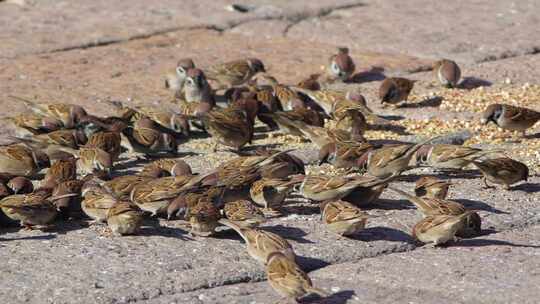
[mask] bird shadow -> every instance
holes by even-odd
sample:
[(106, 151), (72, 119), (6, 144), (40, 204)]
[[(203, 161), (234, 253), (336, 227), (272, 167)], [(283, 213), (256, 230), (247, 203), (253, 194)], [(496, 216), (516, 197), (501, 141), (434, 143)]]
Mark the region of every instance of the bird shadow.
[(351, 290), (344, 290), (339, 292), (331, 294), (325, 297), (321, 297), (317, 295), (311, 294), (299, 300), (298, 303), (303, 304), (343, 304), (348, 303), (351, 298), (355, 295), (355, 292)]
[(370, 209), (391, 210), (401, 210), (414, 209), (412, 204), (407, 200), (403, 200), (401, 199), (397, 200), (385, 199), (379, 199), (364, 208), (370, 211)]
[(0, 238), (0, 243), (5, 242), (11, 241), (26, 240), (49, 240), (54, 239), (58, 236), (55, 234), (42, 234), (44, 235), (27, 236), (11, 238), (3, 238), (5, 237)]
[(269, 231), (270, 232), (275, 233), (287, 239), (293, 240), (299, 243), (306, 244), (310, 244), (315, 243), (310, 240), (304, 238), (307, 234), (305, 231), (299, 228), (293, 227), (284, 226), (280, 224), (276, 225), (268, 226), (263, 227), (265, 231)]
[(295, 259), (295, 262), (301, 266), (306, 272), (309, 272), (324, 268), (325, 267), (331, 264), (331, 263), (325, 261), (320, 259), (316, 258), (301, 256), (297, 255)]
[(533, 248), (540, 248), (540, 246), (536, 245), (515, 244), (511, 242), (499, 240), (484, 239), (478, 238), (473, 238), (469, 239), (461, 239), (459, 242), (452, 244), (452, 247), (474, 247), (497, 246), (508, 246), (512, 247)]
[(187, 231), (181, 228), (165, 226), (160, 224), (158, 218), (151, 218), (145, 218), (142, 226), (137, 235), (144, 236), (158, 236), (170, 238), (174, 238), (184, 240), (195, 240), (189, 237)]
[(391, 121), (399, 121), (405, 119), (405, 117), (401, 115), (381, 115), (379, 114), (378, 116), (386, 120)]
[(511, 188), (510, 189), (510, 190), (514, 190), (523, 191), (527, 193), (533, 193), (540, 192), (540, 183), (523, 183), (521, 184), (520, 184)]
[[(480, 178), (482, 174), (477, 170), (476, 170), (470, 169), (472, 170), (436, 170), (433, 175), (434, 177), (439, 178), (444, 180), (453, 179), (476, 179)], [(419, 178), (422, 176), (416, 176)]]
[[(320, 207), (317, 205), (304, 205), (306, 204), (296, 205), (296, 203), (301, 203), (289, 200), (288, 202), (287, 200), (287, 205), (282, 206), (282, 210), (283, 210), (285, 214), (290, 214), (307, 215), (320, 214)], [(293, 205), (290, 204), (292, 203)]]
[(376, 81), (381, 81), (385, 79), (386, 77), (383, 72), (384, 72), (384, 68), (380, 67), (372, 67), (370, 70), (359, 72), (351, 76), (351, 78), (346, 82), (355, 83), (364, 83)]
[(428, 98), (416, 103), (408, 103), (404, 104), (399, 108), (411, 108), (411, 109), (415, 108), (432, 107), (438, 107), (442, 104), (443, 98), (439, 96), (434, 96), (436, 97), (432, 97)]
[(397, 229), (386, 227), (379, 226), (375, 227), (371, 227), (364, 229), (353, 235), (348, 238), (366, 242), (379, 241), (402, 242), (410, 244), (416, 244), (415, 240), (407, 233)]
[(464, 77), (462, 81), (458, 84), (458, 88), (462, 89), (469, 90), (475, 89), (481, 87), (488, 87), (492, 85), (492, 82), (488, 81), (487, 80), (474, 77)]
[(462, 204), (468, 209), (475, 210), (480, 210), (492, 213), (499, 214), (509, 214), (508, 212), (502, 211), (493, 207), (486, 203), (479, 201), (467, 199), (453, 199), (453, 200)]
[(369, 125), (369, 130), (376, 131), (389, 131), (395, 133), (399, 135), (413, 135), (407, 131), (406, 132), (406, 127), (399, 125), (393, 125), (389, 124), (381, 125), (375, 124), (377, 125)]

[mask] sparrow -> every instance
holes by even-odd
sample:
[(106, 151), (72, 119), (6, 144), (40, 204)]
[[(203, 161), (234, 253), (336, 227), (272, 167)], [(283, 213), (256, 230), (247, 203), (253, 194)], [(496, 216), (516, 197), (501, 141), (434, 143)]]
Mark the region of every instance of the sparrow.
[(357, 160), (369, 151), (377, 148), (378, 146), (365, 142), (347, 141), (334, 141), (327, 144), (320, 149), (318, 154), (319, 164), (320, 165), (327, 162), (333, 165), (337, 168), (355, 168), (357, 165)]
[(344, 103), (351, 106), (355, 105), (355, 106), (363, 109), (365, 115), (369, 115), (369, 109), (364, 109), (363, 106), (365, 106), (365, 100), (362, 95), (348, 92), (326, 89), (315, 91), (308, 90), (296, 87), (293, 87), (294, 90), (300, 93), (305, 95), (315, 102), (319, 107), (323, 109), (325, 113), (330, 117), (334, 112), (336, 105), (340, 103)]
[(260, 114), (273, 120), (278, 126), (281, 131), (287, 134), (303, 137), (303, 132), (297, 126), (311, 125), (320, 127), (324, 127), (324, 119), (319, 112), (311, 109), (303, 108), (295, 108), (294, 110), (288, 111), (278, 111), (274, 113)]
[(444, 244), (451, 240), (457, 241), (456, 232), (466, 224), (465, 221), (474, 211), (471, 210), (459, 215), (441, 215), (429, 216), (420, 221), (413, 227), (412, 236), (416, 239), (424, 243), (433, 243), (433, 247)]
[(223, 212), (224, 217), (237, 224), (242, 227), (251, 228), (258, 227), (262, 223), (266, 221), (264, 214), (253, 203), (248, 200), (239, 200), (237, 201), (229, 202), (224, 205)]
[(176, 98), (180, 98), (182, 96), (185, 82), (187, 75), (187, 70), (195, 68), (195, 64), (191, 58), (184, 58), (179, 60), (176, 66), (174, 74), (172, 73), (166, 75), (165, 84), (165, 88), (166, 88), (174, 92)]
[(82, 146), (79, 151), (79, 158), (77, 161), (76, 166), (80, 174), (85, 175), (90, 174), (94, 174), (100, 177), (110, 177), (113, 167), (113, 158), (110, 154), (103, 150), (99, 148), (93, 147), (88, 147)]
[(121, 142), (122, 138), (119, 132), (104, 131), (100, 131), (93, 134), (88, 140), (84, 148), (98, 148), (108, 153), (111, 157), (113, 161), (116, 161), (121, 153)]
[(11, 193), (16, 194), (26, 194), (30, 193), (34, 191), (34, 188), (31, 180), (25, 177), (21, 176), (17, 176), (10, 179), (6, 184), (6, 185), (11, 191)]
[(191, 235), (206, 237), (210, 236), (215, 233), (215, 228), (219, 225), (218, 221), (221, 217), (220, 213), (217, 207), (211, 202), (207, 200), (200, 200), (196, 205), (188, 209), (186, 213), (186, 217), (189, 222), (191, 227), (190, 234)]
[(146, 155), (155, 155), (163, 152), (168, 153), (177, 153), (177, 144), (174, 136), (159, 129), (155, 122), (148, 118), (144, 118), (135, 122), (132, 128), (127, 128), (124, 132), (125, 136), (122, 139), (122, 146), (126, 147), (130, 153), (136, 152)]
[(334, 116), (336, 123), (334, 128), (347, 131), (353, 133), (357, 137), (363, 138), (363, 136), (368, 126), (366, 119), (362, 112), (353, 108), (351, 108), (344, 111), (339, 111), (334, 112)]
[(291, 245), (284, 238), (274, 233), (258, 229), (243, 227), (227, 219), (220, 219), (218, 222), (236, 231), (242, 238), (245, 241), (248, 254), (254, 259), (265, 266), (268, 259), (268, 256), (274, 252), (279, 252), (292, 261), (295, 261), (295, 254)]
[(358, 166), (366, 170), (368, 174), (380, 178), (385, 178), (398, 175), (409, 168), (410, 161), (416, 151), (426, 144), (440, 137), (440, 135), (413, 145), (409, 144), (386, 145), (376, 149), (372, 150), (364, 154), (358, 161)]
[(484, 151), (480, 149), (458, 145), (442, 144), (434, 144), (432, 145), (424, 145), (415, 153), (414, 162), (417, 165), (426, 165), (436, 169), (455, 170), (461, 170), (469, 165), (472, 161), (493, 153), (498, 152), (495, 150)]
[(248, 89), (258, 103), (258, 109), (257, 118), (262, 122), (268, 126), (270, 130), (274, 130), (278, 127), (276, 123), (270, 118), (263, 114), (275, 113), (274, 112), (283, 110), (281, 104), (275, 95), (271, 86), (257, 86), (252, 84), (248, 84)]
[(410, 80), (405, 78), (395, 77), (391, 77), (383, 80), (379, 88), (379, 97), (381, 101), (381, 104), (391, 104), (395, 105), (403, 101), (407, 100), (409, 95), (413, 88), (415, 80)]
[(503, 185), (505, 190), (510, 190), (510, 186), (522, 180), (527, 181), (529, 174), (529, 169), (524, 163), (505, 157), (497, 158), (480, 161), (473, 161), (473, 163), (483, 174), (483, 181), (487, 189), (488, 188), (493, 188), (486, 182), (488, 181), (495, 184)]
[(349, 55), (349, 49), (345, 47), (339, 47), (337, 54), (331, 55), (329, 62), (329, 66), (327, 70), (328, 73), (331, 78), (338, 79), (342, 81), (345, 81), (349, 79), (353, 73), (355, 69), (355, 65), (352, 59)]
[(106, 190), (93, 182), (90, 182), (83, 185), (81, 194), (84, 200), (81, 203), (81, 207), (85, 214), (93, 220), (92, 224), (93, 223), (106, 222), (108, 210), (116, 204), (118, 200)]
[(104, 183), (103, 186), (106, 190), (120, 200), (128, 200), (133, 189), (133, 188), (142, 183), (150, 182), (153, 178), (152, 177), (136, 175), (125, 175), (123, 176), (119, 176), (112, 179)]
[(275, 96), (279, 103), (281, 109), (286, 111), (290, 111), (294, 109), (299, 107), (304, 108), (305, 106), (297, 92), (288, 86), (283, 84), (280, 84), (277, 79), (265, 73), (258, 76), (257, 82), (266, 85), (270, 86), (272, 89), (272, 95)]
[(259, 169), (260, 175), (264, 178), (268, 178), (285, 179), (292, 175), (301, 174), (305, 174), (305, 164), (301, 159), (294, 155), (287, 152), (293, 151), (291, 150), (280, 151), (276, 150), (267, 150), (263, 151), (259, 151), (258, 154), (262, 156), (264, 155), (269, 158), (264, 162), (260, 164)]
[(76, 159), (74, 158), (63, 160), (58, 160), (53, 163), (47, 171), (44, 178), (41, 182), (41, 187), (48, 188), (54, 188), (58, 184), (65, 181), (71, 180), (75, 180), (77, 176)]
[(208, 133), (212, 136), (214, 143), (212, 151), (216, 153), (218, 144), (221, 144), (232, 148), (238, 151), (245, 145), (252, 140), (254, 130), (252, 125), (248, 120), (245, 110), (234, 107), (229, 107), (225, 109), (215, 109), (205, 114), (201, 118)]
[(342, 198), (341, 200), (348, 202), (359, 208), (365, 207), (370, 205), (378, 199), (382, 193), (387, 187), (389, 183), (384, 183), (379, 185), (371, 187), (359, 187), (355, 189), (347, 195)]
[(29, 145), (35, 144), (36, 148), (39, 148), (44, 150), (50, 145), (66, 147), (73, 149), (77, 149), (82, 145), (86, 144), (87, 140), (86, 136), (82, 130), (74, 129), (63, 129), (61, 130), (53, 131), (49, 133), (35, 135), (30, 138), (20, 140), (26, 140), (31, 144)]
[(212, 105), (215, 105), (213, 90), (208, 82), (206, 73), (201, 70), (196, 68), (192, 68), (187, 71), (186, 78), (184, 85), (184, 97), (185, 101), (189, 103), (198, 102), (206, 102)]
[(81, 118), (87, 115), (86, 111), (83, 107), (75, 105), (62, 103), (52, 104), (42, 104), (19, 97), (13, 96), (9, 96), (24, 103), (33, 113), (44, 116), (52, 118), (62, 122), (64, 128), (74, 128), (78, 123)]
[[(130, 123), (132, 123), (131, 118), (136, 115), (130, 116), (128, 114), (128, 118), (115, 117), (115, 116), (104, 117), (104, 118), (91, 115), (88, 115), (81, 118), (78, 124), (78, 128), (82, 129), (87, 138), (91, 138), (93, 134), (100, 132), (121, 132), (127, 128)], [(134, 111), (129, 113), (139, 113)], [(117, 102), (111, 102), (115, 104)]]
[(416, 197), (398, 189), (392, 187), (388, 187), (392, 190), (404, 196), (417, 207), (418, 210), (422, 213), (424, 217), (447, 215), (456, 216), (466, 213), (468, 214), (463, 220), (464, 225), (460, 226), (456, 231), (456, 235), (462, 237), (469, 237), (479, 235), (481, 228), (481, 219), (477, 212), (470, 212), (461, 204), (454, 201), (434, 198), (420, 197)]
[(321, 85), (318, 80), (319, 79), (321, 75), (319, 74), (311, 74), (309, 77), (297, 83), (296, 87), (307, 90), (316, 91), (321, 89)]
[(311, 175), (306, 175), (304, 176), (300, 176), (292, 177), (292, 180), (302, 181), (299, 187), (300, 194), (306, 198), (316, 201), (338, 200), (349, 194), (355, 189), (361, 187), (374, 187), (387, 182), (391, 179), (389, 178), (382, 180), (372, 177), (357, 176), (353, 177), (339, 176)]
[(515, 106), (504, 104), (492, 104), (487, 107), (482, 114), (480, 122), (486, 124), (492, 122), (501, 128), (506, 130), (519, 131), (525, 136), (526, 130), (534, 126), (540, 119), (540, 112), (531, 109)]
[(359, 135), (360, 131), (354, 130), (350, 132), (344, 130), (336, 129), (332, 129), (321, 127), (313, 126), (302, 124), (297, 123), (296, 126), (303, 134), (307, 138), (313, 143), (320, 149), (321, 149), (327, 145), (336, 141), (355, 141), (364, 142), (365, 140), (363, 136)]
[(206, 76), (210, 79), (218, 82), (220, 88), (229, 88), (233, 86), (238, 86), (243, 84), (250, 80), (255, 75), (260, 72), (266, 72), (265, 67), (262, 61), (256, 58), (247, 58), (249, 59), (238, 60), (217, 64), (205, 70)]
[(414, 192), (415, 191), (416, 196), (421, 197), (440, 199), (445, 199), (447, 195), (449, 187), (450, 187), (451, 183), (442, 180), (435, 177), (429, 176), (424, 176), (416, 181)]
[(161, 158), (144, 166), (142, 170), (137, 174), (141, 176), (158, 177), (165, 177), (163, 176), (152, 176), (154, 175), (151, 173), (160, 172), (155, 169), (165, 171), (167, 175), (172, 176), (183, 176), (187, 175), (191, 177), (192, 173), (191, 167), (185, 161), (181, 160)]
[(108, 227), (110, 228), (113, 234), (118, 235), (125, 235), (136, 234), (142, 224), (143, 220), (143, 212), (135, 205), (129, 202), (121, 201), (115, 204), (110, 208), (108, 209), (106, 217)]
[(81, 218), (84, 214), (81, 204), (82, 200), (82, 188), (86, 182), (90, 180), (93, 176), (88, 176), (80, 180), (75, 179), (63, 181), (58, 183), (53, 189), (51, 197), (49, 197), (49, 201), (54, 204), (64, 219), (75, 218)]
[(37, 114), (31, 113), (25, 113), (12, 117), (8, 117), (7, 120), (10, 121), (17, 127), (27, 131), (28, 132), (33, 135), (36, 135), (48, 133), (62, 129), (64, 126), (62, 122), (54, 118), (43, 116)]
[(28, 194), (19, 194), (6, 197), (0, 200), (0, 208), (6, 216), (13, 220), (20, 221), (21, 226), (31, 229), (35, 226), (44, 226), (50, 224), (55, 218), (57, 214), (57, 208), (49, 201), (47, 199), (50, 195), (50, 191), (42, 190), (43, 191), (38, 191)]
[(461, 75), (461, 71), (457, 63), (451, 60), (446, 59), (442, 59), (433, 63), (433, 71), (440, 83), (444, 86), (451, 88), (456, 88), (460, 79)]
[(278, 215), (279, 213), (278, 209), (282, 206), (283, 202), (289, 193), (293, 192), (294, 181), (279, 179), (267, 178), (263, 178), (251, 184), (250, 191), (250, 196), (254, 203), (263, 208), (262, 213), (270, 215)]
[(266, 272), (269, 284), (280, 296), (287, 298), (287, 300), (293, 299), (295, 300), (308, 294), (315, 293), (322, 297), (327, 296), (327, 293), (314, 287), (312, 281), (304, 271), (292, 260), (284, 254), (278, 251), (276, 251), (268, 255), (266, 266)]
[(322, 221), (330, 231), (339, 235), (340, 237), (352, 235), (365, 228), (369, 216), (359, 208), (348, 202), (341, 200), (333, 200), (331, 201), (324, 201), (320, 203)]
[(152, 120), (165, 130), (171, 133), (176, 136), (189, 136), (190, 127), (188, 118), (184, 115), (175, 113), (173, 111), (162, 109), (157, 108), (153, 106), (139, 106), (134, 108), (147, 118)]
[(130, 194), (130, 201), (134, 202), (138, 207), (145, 211), (150, 212), (154, 216), (167, 210), (167, 208), (171, 200), (178, 196), (180, 193), (193, 187), (204, 177), (200, 176), (178, 176), (174, 177), (164, 177), (140, 183), (133, 188)]
[(24, 144), (11, 144), (13, 145), (0, 146), (0, 172), (20, 176), (31, 177), (36, 175), (41, 170), (50, 166), (50, 161), (48, 155), (39, 150), (32, 148)]

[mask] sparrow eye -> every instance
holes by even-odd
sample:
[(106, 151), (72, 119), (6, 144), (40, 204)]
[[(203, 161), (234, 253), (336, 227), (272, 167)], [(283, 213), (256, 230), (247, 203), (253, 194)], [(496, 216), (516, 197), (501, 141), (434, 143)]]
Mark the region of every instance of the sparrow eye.
[(191, 86), (194, 86), (194, 80), (191, 78), (187, 78), (187, 84)]

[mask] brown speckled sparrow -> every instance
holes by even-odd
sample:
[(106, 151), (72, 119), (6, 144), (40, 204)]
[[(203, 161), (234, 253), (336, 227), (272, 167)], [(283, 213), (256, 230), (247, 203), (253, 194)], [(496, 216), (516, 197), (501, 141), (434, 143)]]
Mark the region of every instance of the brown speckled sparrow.
[(79, 158), (77, 161), (77, 170), (83, 175), (91, 174), (95, 174), (100, 177), (109, 177), (113, 169), (113, 157), (108, 153), (98, 148), (90, 147), (82, 147), (79, 151)]
[(306, 128), (305, 125), (311, 125), (320, 127), (324, 127), (324, 120), (320, 113), (311, 109), (303, 108), (296, 108), (290, 111), (278, 111), (274, 113), (262, 114), (260, 116), (265, 116), (270, 118), (275, 121), (279, 128), (282, 133), (298, 136), (303, 136), (303, 132), (299, 128)]
[(339, 47), (337, 54), (331, 56), (329, 61), (329, 65), (327, 69), (327, 73), (328, 73), (330, 77), (344, 81), (348, 80), (351, 76), (355, 69), (355, 65), (352, 59), (349, 55), (349, 49), (345, 47)]
[(273, 252), (268, 257), (266, 268), (267, 277), (270, 285), (280, 296), (284, 297), (288, 300), (295, 300), (308, 294), (315, 293), (322, 297), (327, 296), (327, 293), (322, 290), (315, 288), (311, 280), (308, 276), (296, 263), (284, 254), (280, 252)]
[(215, 104), (213, 91), (210, 85), (207, 80), (206, 74), (200, 69), (194, 68), (187, 71), (186, 79), (184, 85), (184, 98), (188, 103), (199, 102), (207, 102), (213, 105)]
[(217, 64), (205, 70), (208, 79), (215, 80), (219, 85), (218, 89), (241, 85), (248, 81), (255, 75), (260, 72), (265, 72), (265, 67), (261, 60), (254, 58), (247, 58), (249, 59), (238, 60)]
[(273, 216), (281, 214), (277, 209), (281, 207), (286, 197), (293, 190), (293, 186), (297, 183), (288, 180), (269, 178), (263, 178), (253, 183), (250, 189), (250, 195), (252, 200), (258, 205), (264, 208), (262, 211), (266, 215)]
[(164, 131), (168, 131), (177, 136), (183, 135), (184, 136), (189, 136), (189, 132), (190, 128), (188, 118), (183, 115), (175, 113), (173, 111), (153, 106), (139, 106), (135, 108), (135, 109), (148, 118), (152, 120), (157, 123), (160, 127), (164, 128)]
[(389, 183), (384, 183), (379, 185), (371, 187), (360, 187), (356, 188), (351, 192), (347, 195), (340, 200), (346, 201), (358, 207), (362, 208), (370, 205), (376, 201), (387, 187)]
[(424, 176), (416, 181), (415, 188), (415, 192), (416, 196), (421, 197), (433, 198), (440, 199), (445, 199), (447, 195), (451, 183), (431, 176)]
[(509, 190), (511, 185), (516, 183), (522, 180), (527, 181), (529, 174), (529, 169), (525, 164), (507, 157), (490, 159), (480, 161), (473, 161), (473, 163), (483, 174), (483, 182), (487, 188), (493, 188), (488, 185), (487, 181), (497, 184), (503, 185), (504, 189)]
[(25, 194), (30, 193), (34, 191), (34, 188), (31, 180), (25, 177), (19, 176), (18, 177), (14, 177), (9, 180), (6, 184), (6, 185), (11, 191), (11, 193), (16, 194)]
[(28, 146), (20, 144), (12, 144), (14, 145), (0, 146), (0, 172), (20, 176), (32, 177), (37, 174), (41, 170), (50, 166), (50, 161), (48, 156), (40, 150), (33, 149)]
[(266, 221), (265, 217), (261, 210), (254, 205), (251, 201), (247, 200), (236, 200), (238, 201), (229, 202), (225, 204), (223, 210), (223, 214), (226, 218), (242, 227), (253, 228), (258, 226)]
[(57, 208), (47, 199), (50, 195), (50, 191), (43, 190), (34, 192), (35, 193), (13, 195), (3, 198), (0, 202), (0, 209), (12, 220), (20, 221), (21, 226), (31, 229), (35, 226), (43, 226), (51, 223), (55, 218), (57, 214)]
[(266, 264), (269, 255), (274, 252), (281, 252), (288, 258), (293, 261), (295, 260), (295, 254), (291, 245), (283, 238), (277, 234), (259, 229), (253, 229), (239, 226), (238, 224), (226, 219), (219, 219), (220, 223), (233, 229), (243, 238), (246, 244), (248, 254), (253, 258), (262, 264)]
[(193, 187), (197, 184), (199, 180), (203, 178), (202, 176), (178, 176), (174, 177), (164, 177), (140, 183), (132, 189), (130, 196), (130, 200), (143, 210), (149, 212), (154, 216), (160, 213), (165, 212), (171, 200), (177, 197), (180, 193)]
[(165, 158), (161, 158), (144, 166), (142, 170), (137, 174), (141, 176), (156, 177), (165, 177), (163, 176), (155, 176), (156, 169), (165, 171), (167, 175), (174, 176), (192, 175), (192, 171), (190, 166), (183, 160), (171, 159)]
[(425, 216), (440, 215), (458, 215), (463, 213), (467, 210), (463, 205), (457, 202), (452, 201), (448, 200), (435, 198), (421, 197), (414, 196), (403, 191), (399, 189), (389, 186), (388, 188), (397, 193), (403, 196), (416, 206), (419, 211)]
[(110, 208), (107, 213), (107, 225), (111, 230), (114, 235), (125, 235), (136, 234), (142, 224), (143, 218), (143, 212), (135, 205), (130, 202), (120, 201), (115, 204)]
[[(17, 127), (25, 130), (30, 133), (34, 135), (43, 134), (59, 130), (63, 127), (63, 123), (59, 120), (49, 117), (45, 117), (37, 114), (31, 113), (26, 113), (11, 117), (6, 118), (13, 123)], [(24, 133), (19, 135), (25, 135)]]
[(316, 201), (338, 200), (352, 192), (355, 188), (362, 187), (374, 187), (387, 182), (391, 179), (382, 180), (372, 177), (357, 176), (353, 177), (339, 176), (311, 175), (304, 176), (300, 176), (292, 177), (292, 180), (298, 179), (303, 180), (298, 189), (303, 197)]
[(93, 220), (92, 224), (93, 223), (98, 223), (106, 221), (107, 215), (108, 210), (118, 202), (118, 200), (106, 190), (100, 186), (93, 182), (87, 182), (82, 188), (81, 196), (83, 196), (83, 200), (81, 203), (81, 207), (85, 214)]
[(72, 159), (60, 160), (55, 161), (47, 171), (44, 178), (41, 183), (41, 187), (52, 188), (58, 184), (65, 181), (72, 180), (76, 179), (77, 175), (76, 160), (77, 159), (71, 158)]
[(221, 217), (219, 210), (213, 203), (208, 200), (200, 200), (196, 205), (188, 209), (186, 213), (186, 218), (189, 222), (191, 227), (190, 232), (191, 235), (206, 237), (213, 235), (215, 232), (215, 228), (219, 225), (218, 221)]
[(280, 84), (277, 79), (265, 73), (257, 76), (257, 82), (262, 84), (271, 86), (272, 90), (272, 95), (276, 97), (278, 101), (281, 106), (280, 108), (287, 111), (291, 111), (296, 107), (304, 107), (304, 104), (301, 100), (296, 91), (295, 91), (288, 86), (283, 84)]
[(125, 137), (122, 137), (122, 145), (128, 149), (132, 153), (134, 152), (146, 155), (155, 155), (163, 152), (168, 153), (177, 153), (177, 144), (174, 136), (161, 130), (154, 121), (144, 118), (135, 122), (132, 128), (128, 128), (124, 131)]
[(121, 152), (121, 136), (119, 132), (101, 131), (95, 133), (89, 138), (87, 144), (83, 147), (88, 148), (98, 148), (108, 153), (111, 157), (113, 161), (117, 160)]
[(252, 139), (253, 135), (253, 125), (248, 120), (246, 112), (242, 109), (239, 109), (235, 107), (229, 107), (225, 109), (215, 109), (202, 116), (202, 120), (208, 133), (211, 135), (214, 141), (213, 149), (214, 153), (217, 149), (218, 144), (222, 144), (238, 151)]
[(338, 141), (354, 141), (363, 142), (366, 140), (358, 133), (362, 132), (354, 130), (350, 132), (344, 130), (336, 129), (332, 129), (321, 127), (307, 125), (303, 125), (297, 124), (296, 127), (301, 130), (305, 137), (309, 139), (312, 142), (320, 149), (331, 143)]
[(368, 143), (352, 141), (334, 141), (322, 147), (319, 151), (319, 165), (327, 162), (334, 165), (337, 168), (354, 168), (358, 165), (357, 160), (369, 151), (376, 148), (375, 145)]
[(33, 112), (39, 115), (50, 117), (57, 120), (61, 121), (65, 128), (73, 128), (77, 125), (81, 118), (87, 115), (86, 111), (80, 106), (69, 104), (60, 103), (56, 104), (42, 104), (19, 97), (10, 96), (22, 102)]
[(385, 145), (378, 149), (375, 149), (363, 154), (363, 155), (358, 161), (359, 167), (364, 169), (371, 175), (380, 178), (385, 178), (398, 175), (409, 168), (410, 161), (416, 151), (426, 144), (440, 137), (441, 136), (439, 136), (432, 138), (413, 145), (411, 144)]
[(472, 161), (489, 154), (497, 152), (496, 150), (487, 151), (483, 151), (480, 149), (458, 145), (442, 144), (435, 144), (433, 145), (425, 145), (418, 149), (418, 150), (415, 154), (415, 163), (418, 165), (426, 165), (436, 169), (453, 170), (461, 170), (469, 165)]
[(116, 177), (111, 180), (104, 183), (103, 186), (108, 192), (112, 194), (117, 198), (121, 200), (128, 200), (130, 196), (131, 192), (135, 186), (139, 185), (139, 184), (148, 182), (154, 178), (145, 176), (133, 175), (125, 175)]
[(534, 126), (540, 119), (540, 112), (531, 109), (505, 104), (492, 104), (487, 107), (482, 114), (481, 121), (482, 124), (486, 124), (491, 121), (501, 128), (503, 129), (522, 132), (522, 136), (525, 136), (526, 130)]
[(321, 202), (320, 207), (321, 211), (321, 215), (323, 222), (330, 231), (339, 235), (340, 236), (347, 236), (352, 235), (365, 228), (369, 216), (359, 208), (348, 202), (340, 200), (329, 201)]
[(381, 104), (389, 104), (396, 105), (403, 101), (407, 101), (409, 95), (413, 88), (415, 81), (404, 78), (396, 77), (391, 77), (383, 80), (379, 88), (379, 97), (381, 101)]
[(446, 59), (442, 59), (433, 63), (433, 71), (439, 82), (444, 86), (451, 88), (456, 88), (461, 77), (461, 71), (457, 63), (451, 60)]
[(82, 130), (71, 129), (53, 131), (52, 132), (43, 134), (35, 135), (28, 139), (29, 142), (35, 144), (36, 148), (45, 149), (50, 145), (66, 147), (73, 149), (77, 149), (82, 145), (86, 144), (87, 140), (86, 136)]
[(433, 247), (444, 244), (451, 240), (457, 241), (456, 233), (466, 224), (465, 221), (471, 214), (476, 212), (471, 210), (459, 215), (442, 215), (428, 216), (416, 224), (413, 228), (412, 234), (414, 238), (424, 243), (433, 243)]
[(90, 176), (89, 176), (79, 180), (74, 179), (72, 180), (67, 180), (59, 183), (55, 186), (49, 199), (56, 207), (59, 211), (61, 216), (65, 219), (74, 218), (82, 218), (84, 214), (81, 206), (82, 198), (81, 194), (83, 185), (88, 181)]
[(187, 75), (187, 70), (195, 68), (195, 64), (191, 58), (181, 58), (177, 63), (174, 73), (168, 73), (165, 78), (165, 87), (173, 92), (176, 98), (182, 98), (184, 86)]

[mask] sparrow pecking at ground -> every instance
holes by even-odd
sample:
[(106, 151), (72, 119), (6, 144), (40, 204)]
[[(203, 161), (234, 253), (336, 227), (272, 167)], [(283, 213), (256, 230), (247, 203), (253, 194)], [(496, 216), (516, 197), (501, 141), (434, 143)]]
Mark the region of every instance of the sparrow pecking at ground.
[(320, 203), (322, 221), (330, 231), (339, 235), (340, 236), (350, 236), (365, 228), (367, 221), (369, 217), (367, 213), (363, 212), (361, 209), (350, 203), (342, 200), (335, 200), (331, 201), (325, 201)]
[(462, 170), (475, 160), (490, 154), (498, 152), (497, 150), (490, 150), (484, 151), (480, 149), (458, 145), (444, 144), (433, 144), (431, 145), (427, 144), (418, 149), (414, 156), (414, 164), (429, 166), (436, 169), (449, 170)]
[(228, 88), (241, 85), (250, 80), (255, 75), (260, 72), (266, 72), (265, 67), (262, 61), (256, 58), (249, 58), (247, 59), (237, 60), (214, 65), (205, 70), (205, 73), (208, 78), (215, 81), (219, 84), (218, 89)]
[(456, 232), (465, 225), (466, 218), (470, 216), (470, 214), (476, 212), (471, 210), (459, 215), (441, 215), (429, 216), (420, 221), (413, 227), (412, 236), (416, 239), (424, 243), (433, 243), (433, 247), (444, 244), (451, 240), (457, 241)]
[(451, 185), (451, 183), (431, 176), (424, 176), (416, 181), (414, 192), (415, 191), (416, 196), (421, 197), (433, 198), (440, 199), (445, 199), (448, 193), (449, 188)]
[(231, 202), (225, 203), (223, 209), (223, 213), (224, 217), (242, 227), (251, 228), (257, 227), (266, 221), (265, 217), (261, 210), (254, 205), (251, 201), (247, 200), (239, 200)]
[(414, 86), (415, 80), (410, 80), (405, 78), (395, 77), (391, 77), (383, 80), (379, 88), (379, 97), (382, 105), (389, 104), (396, 105), (404, 101), (407, 101), (408, 97)]
[(504, 189), (510, 190), (511, 185), (516, 183), (522, 180), (527, 181), (529, 174), (529, 169), (524, 163), (505, 157), (497, 158), (480, 161), (473, 161), (473, 163), (483, 174), (483, 182), (487, 188), (494, 188), (488, 185), (487, 181), (491, 182), (491, 183), (503, 185)]
[(492, 122), (503, 129), (514, 131), (520, 131), (523, 137), (525, 136), (526, 130), (534, 126), (540, 119), (540, 112), (531, 109), (505, 104), (492, 104), (487, 107), (482, 114), (480, 121), (483, 125)]
[(438, 80), (443, 86), (451, 88), (456, 88), (461, 77), (461, 71), (457, 63), (451, 60), (446, 59), (442, 59), (433, 63), (433, 71), (436, 76)]
[(137, 206), (130, 202), (120, 201), (115, 204), (110, 208), (108, 209), (106, 218), (108, 227), (109, 227), (114, 235), (125, 235), (136, 234), (141, 226), (143, 221), (143, 213)]
[(36, 175), (41, 170), (50, 166), (50, 160), (48, 156), (38, 149), (34, 149), (24, 144), (11, 144), (13, 145), (0, 146), (0, 172), (20, 176), (31, 177)]

